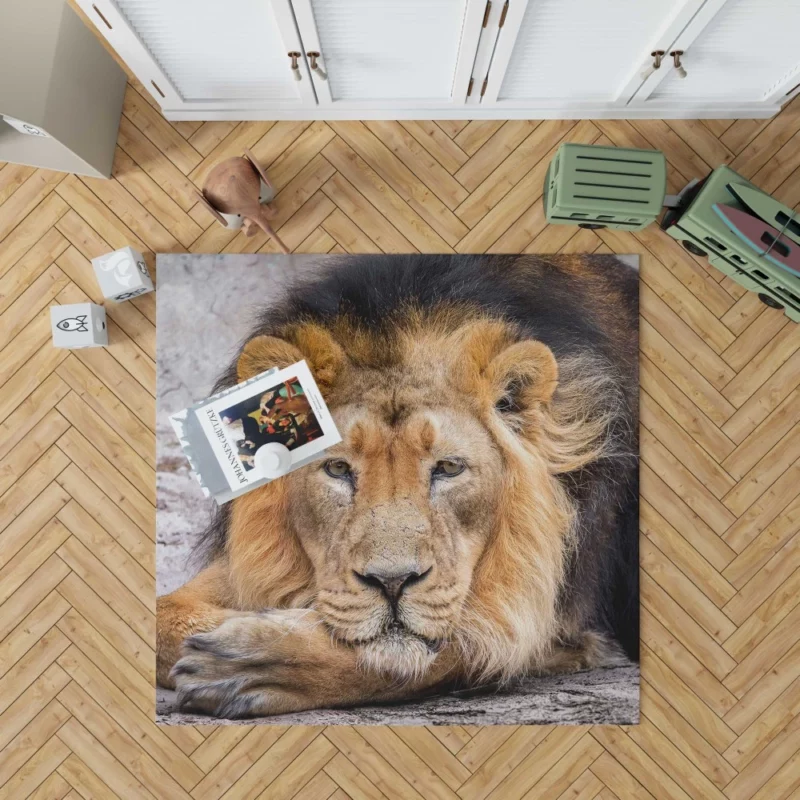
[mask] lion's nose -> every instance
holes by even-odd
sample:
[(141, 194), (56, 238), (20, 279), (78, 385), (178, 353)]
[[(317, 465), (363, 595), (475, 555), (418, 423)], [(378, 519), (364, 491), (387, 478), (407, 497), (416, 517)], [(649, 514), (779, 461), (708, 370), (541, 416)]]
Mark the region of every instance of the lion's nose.
[(402, 571), (392, 570), (379, 570), (375, 569), (367, 570), (363, 573), (355, 572), (356, 578), (365, 585), (379, 589), (386, 597), (392, 606), (396, 606), (403, 591), (409, 587), (425, 579), (432, 569), (428, 569), (421, 573), (415, 570)]

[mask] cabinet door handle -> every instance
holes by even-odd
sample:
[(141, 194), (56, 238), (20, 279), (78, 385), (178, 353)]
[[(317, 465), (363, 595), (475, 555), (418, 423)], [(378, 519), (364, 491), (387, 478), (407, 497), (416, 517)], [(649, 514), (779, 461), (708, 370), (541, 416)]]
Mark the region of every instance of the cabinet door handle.
[(314, 73), (323, 81), (327, 81), (327, 74), (317, 63), (317, 59), (322, 57), (318, 51), (310, 51), (306, 54), (310, 61), (310, 70)]
[(670, 51), (670, 55), (673, 59), (674, 66), (677, 71), (679, 78), (683, 79), (687, 77), (687, 72), (683, 66), (681, 62), (681, 57), (685, 52), (681, 50)]
[(662, 60), (666, 52), (660, 50), (656, 50), (651, 53), (654, 62), (642, 72), (640, 76), (642, 80), (646, 80), (657, 70), (661, 67)]
[(288, 54), (291, 60), (291, 68), (293, 77), (295, 81), (302, 81), (302, 75), (300, 71), (298, 60), (302, 55), (300, 52), (294, 51), (290, 51)]

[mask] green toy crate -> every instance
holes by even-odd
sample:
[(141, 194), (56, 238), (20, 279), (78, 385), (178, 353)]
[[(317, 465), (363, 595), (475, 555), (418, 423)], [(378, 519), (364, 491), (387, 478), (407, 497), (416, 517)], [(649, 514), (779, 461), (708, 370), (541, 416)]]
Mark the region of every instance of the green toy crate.
[(666, 159), (660, 151), (607, 147), (592, 145), (562, 144), (550, 164), (545, 178), (543, 198), (547, 221), (551, 223), (574, 224), (586, 228), (611, 228), (629, 230), (640, 230), (655, 221), (662, 209), (666, 191)]
[(758, 188), (729, 167), (721, 166), (714, 170), (707, 178), (683, 193), (678, 207), (667, 211), (661, 222), (661, 228), (670, 236), (680, 241), (687, 250), (695, 255), (708, 258), (711, 264), (748, 290), (756, 292), (763, 303), (775, 308), (782, 308), (790, 319), (800, 323), (800, 278), (762, 258), (730, 229), (713, 209), (713, 204), (720, 203), (747, 211), (726, 187), (729, 182)]

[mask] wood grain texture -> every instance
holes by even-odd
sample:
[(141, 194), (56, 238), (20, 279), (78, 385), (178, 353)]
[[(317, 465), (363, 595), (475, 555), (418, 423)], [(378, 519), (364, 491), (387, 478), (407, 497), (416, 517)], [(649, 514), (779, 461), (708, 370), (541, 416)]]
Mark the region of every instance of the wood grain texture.
[[(772, 121), (577, 121), (168, 123), (133, 81), (127, 92), (112, 180), (106, 182), (0, 164), (0, 642), (0, 798), (309, 798), (449, 798), (453, 800), (669, 798), (790, 798), (800, 790), (800, 430), (800, 328), (758, 302), (652, 227), (638, 234), (546, 226), (541, 203), (542, 177), (560, 140), (664, 148), (673, 188), (724, 160), (795, 207), (800, 207), (799, 100)], [(152, 296), (109, 307), (109, 348), (68, 353), (50, 347), (47, 305), (99, 298), (88, 259), (126, 243), (150, 251), (275, 252), (274, 243), (259, 235), (249, 240), (218, 227), (197, 203), (193, 190), (216, 161), (249, 146), (268, 167), (278, 190), (276, 227), (295, 252), (634, 252), (642, 258), (642, 725), (630, 728), (475, 727), (342, 729), (204, 726), (158, 729), (153, 720), (154, 458), (155, 325)]]

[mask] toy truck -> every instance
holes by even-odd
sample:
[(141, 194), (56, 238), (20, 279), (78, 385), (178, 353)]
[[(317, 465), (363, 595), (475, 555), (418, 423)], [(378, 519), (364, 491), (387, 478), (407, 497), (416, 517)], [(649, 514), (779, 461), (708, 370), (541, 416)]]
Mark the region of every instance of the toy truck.
[(727, 188), (729, 184), (746, 186), (760, 192), (754, 185), (727, 166), (720, 166), (704, 179), (682, 194), (677, 207), (668, 209), (662, 219), (660, 227), (669, 235), (681, 242), (685, 249), (695, 255), (708, 258), (712, 265), (744, 287), (756, 293), (761, 301), (771, 307), (784, 310), (787, 316), (796, 322), (800, 322), (800, 276), (778, 266), (762, 255), (768, 248), (766, 242), (760, 254), (727, 225), (713, 206), (727, 206), (748, 212), (734, 192)]

